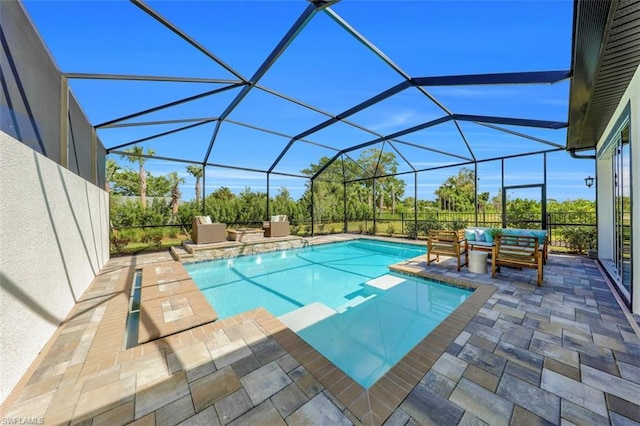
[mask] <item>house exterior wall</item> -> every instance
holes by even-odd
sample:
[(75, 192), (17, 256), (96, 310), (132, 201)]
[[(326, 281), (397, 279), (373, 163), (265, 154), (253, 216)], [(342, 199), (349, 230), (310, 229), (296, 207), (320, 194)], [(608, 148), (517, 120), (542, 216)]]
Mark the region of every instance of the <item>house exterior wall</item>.
[(2, 310), (0, 357), (2, 364), (0, 371), (0, 399), (4, 400), (59, 325), (109, 258), (109, 198), (105, 191), (38, 153), (4, 133), (0, 132), (0, 156), (2, 163), (0, 170), (0, 192), (4, 201), (0, 210), (0, 283), (0, 306)]
[[(631, 301), (631, 310), (635, 313), (640, 313), (640, 163), (640, 69), (638, 67), (614, 114), (597, 145), (598, 151), (602, 148), (611, 132), (615, 130), (614, 126), (626, 107), (630, 105), (630, 126), (631, 164), (631, 191), (632, 206), (631, 210), (632, 232), (632, 255), (633, 275), (631, 285), (632, 290)], [(613, 258), (614, 236), (613, 228), (614, 224), (613, 211), (613, 177), (611, 159), (598, 159), (596, 167), (597, 175), (598, 225), (598, 255), (600, 259), (609, 259)]]
[(109, 258), (109, 196), (104, 190), (105, 150), (72, 93), (21, 4), (13, 0), (0, 1), (0, 67), (3, 71), (0, 95), (0, 192), (2, 199), (0, 210), (0, 310), (0, 401), (4, 401), (77, 301)]

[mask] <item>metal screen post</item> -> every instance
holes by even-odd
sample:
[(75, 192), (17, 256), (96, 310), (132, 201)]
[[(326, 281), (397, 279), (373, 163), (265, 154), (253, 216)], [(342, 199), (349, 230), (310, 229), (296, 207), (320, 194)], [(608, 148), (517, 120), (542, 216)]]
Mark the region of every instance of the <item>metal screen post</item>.
[(266, 177), (267, 182), (266, 189), (266, 218), (263, 220), (269, 220), (270, 214), (270, 174), (271, 173), (267, 172)]
[(206, 189), (206, 163), (202, 165), (203, 172), (202, 181), (203, 181), (202, 192), (202, 214), (204, 215), (206, 214), (205, 209)]
[(502, 198), (502, 228), (507, 228), (506, 223), (506, 199), (505, 182), (504, 172), (505, 168), (504, 159), (505, 158), (501, 159), (501, 176)]
[(372, 221), (373, 219), (372, 230), (372, 235), (376, 235), (376, 185), (376, 181), (375, 176), (372, 180), (372, 203), (373, 207), (372, 210), (373, 216)]
[(344, 231), (342, 232), (347, 233), (348, 231), (348, 225), (347, 204), (347, 186), (346, 182), (343, 181), (343, 195), (344, 215)]
[(478, 161), (474, 162), (474, 189), (475, 219), (475, 226), (478, 226), (478, 167), (477, 162)]
[(542, 229), (547, 230), (548, 223), (547, 222), (547, 195), (546, 191), (547, 181), (547, 154), (543, 152), (543, 182), (541, 198), (541, 202), (542, 224)]
[(314, 208), (314, 181), (312, 178), (311, 183), (311, 236), (314, 236), (314, 221), (315, 217)]
[(69, 118), (69, 94), (68, 79), (62, 75), (60, 79), (61, 85), (60, 123), (61, 124), (60, 131), (60, 163), (63, 167), (68, 168), (68, 156), (69, 158), (68, 149)]
[(416, 238), (417, 240), (418, 230), (418, 181), (417, 172), (414, 172), (414, 229), (416, 234)]

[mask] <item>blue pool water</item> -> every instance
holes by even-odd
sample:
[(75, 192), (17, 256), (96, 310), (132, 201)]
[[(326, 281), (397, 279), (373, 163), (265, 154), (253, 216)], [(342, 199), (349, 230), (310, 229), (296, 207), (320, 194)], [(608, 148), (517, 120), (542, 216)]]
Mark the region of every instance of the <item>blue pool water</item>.
[(422, 280), (408, 279), (386, 291), (378, 291), (376, 296), (342, 313), (333, 315), (297, 332), (301, 337), (366, 389), (370, 387), (466, 299), (472, 293), (466, 290)]
[(321, 245), (299, 249), (184, 265), (188, 272), (221, 318), (225, 318), (262, 306), (276, 317), (314, 302), (320, 302), (334, 309), (348, 302), (362, 292), (364, 282), (388, 272), (388, 266), (402, 260), (426, 253), (426, 247), (403, 244), (382, 243), (370, 240), (355, 240), (355, 241)]
[[(365, 388), (369, 387), (470, 295), (468, 291), (424, 280), (389, 275), (388, 265), (426, 253), (425, 247), (365, 240), (355, 240), (349, 242), (335, 243), (273, 253), (185, 265), (188, 272), (222, 319), (262, 306), (276, 316), (294, 312), (299, 308), (318, 302), (327, 306), (333, 314), (296, 331), (300, 336)], [(387, 276), (400, 283), (386, 290), (366, 283), (381, 276)]]

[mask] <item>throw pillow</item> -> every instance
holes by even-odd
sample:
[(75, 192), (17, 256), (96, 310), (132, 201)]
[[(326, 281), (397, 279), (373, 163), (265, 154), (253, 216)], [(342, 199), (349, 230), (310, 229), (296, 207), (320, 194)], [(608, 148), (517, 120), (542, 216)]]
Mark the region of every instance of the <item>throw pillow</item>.
[(476, 241), (476, 238), (474, 230), (469, 230), (465, 229), (464, 231), (465, 237), (467, 240), (468, 241)]
[(474, 232), (475, 232), (475, 240), (479, 242), (486, 242), (485, 231), (476, 229)]
[(212, 221), (210, 216), (204, 216), (203, 219), (203, 223), (206, 224), (212, 224)]

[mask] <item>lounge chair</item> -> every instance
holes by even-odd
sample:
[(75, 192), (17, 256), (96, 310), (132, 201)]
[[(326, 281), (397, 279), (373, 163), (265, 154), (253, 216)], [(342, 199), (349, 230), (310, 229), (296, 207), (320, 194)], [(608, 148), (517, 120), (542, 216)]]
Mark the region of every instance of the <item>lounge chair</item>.
[(226, 223), (212, 223), (210, 216), (195, 216), (192, 220), (192, 239), (195, 244), (206, 244), (226, 241)]
[(290, 235), (289, 222), (286, 215), (278, 215), (276, 216), (271, 216), (270, 221), (264, 221), (263, 223), (264, 237), (282, 237)]
[[(466, 239), (463, 230), (451, 231), (432, 230), (428, 232), (427, 251), (427, 265), (430, 265), (432, 260), (440, 261), (439, 256), (441, 255), (455, 257), (457, 261), (457, 270), (460, 271), (461, 266), (468, 265), (468, 253), (466, 247)], [(464, 253), (464, 262), (461, 262), (461, 257)], [(435, 259), (430, 258), (435, 254)]]

